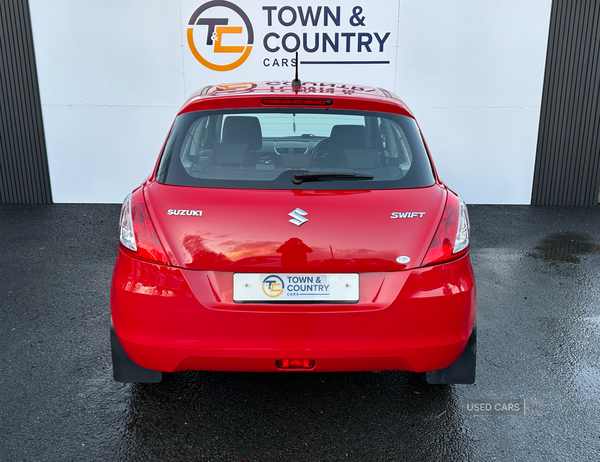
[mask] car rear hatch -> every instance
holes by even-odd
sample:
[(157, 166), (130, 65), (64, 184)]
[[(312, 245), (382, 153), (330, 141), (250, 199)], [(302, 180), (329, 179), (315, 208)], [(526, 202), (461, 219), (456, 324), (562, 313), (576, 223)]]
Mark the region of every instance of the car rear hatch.
[(414, 189), (382, 190), (257, 190), (202, 188), (165, 185), (151, 181), (145, 188), (145, 195), (150, 214), (158, 235), (173, 265), (192, 270), (256, 273), (261, 272), (306, 273), (316, 272), (339, 273), (382, 272), (404, 270), (420, 266), (441, 218), (446, 198), (446, 190), (438, 185)]

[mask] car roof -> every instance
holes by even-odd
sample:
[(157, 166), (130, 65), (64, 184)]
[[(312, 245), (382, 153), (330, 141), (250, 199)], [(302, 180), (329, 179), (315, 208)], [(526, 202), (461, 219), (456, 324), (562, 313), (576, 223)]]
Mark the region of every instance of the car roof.
[(236, 99), (241, 98), (247, 99), (251, 98), (255, 100), (266, 97), (289, 96), (324, 98), (331, 98), (349, 100), (367, 106), (374, 103), (391, 103), (412, 116), (411, 112), (404, 102), (397, 96), (388, 90), (364, 85), (313, 81), (303, 81), (300, 88), (292, 86), (291, 81), (260, 81), (258, 82), (248, 82), (226, 83), (205, 86), (192, 94), (181, 109), (180, 113), (200, 109), (198, 103), (216, 98)]

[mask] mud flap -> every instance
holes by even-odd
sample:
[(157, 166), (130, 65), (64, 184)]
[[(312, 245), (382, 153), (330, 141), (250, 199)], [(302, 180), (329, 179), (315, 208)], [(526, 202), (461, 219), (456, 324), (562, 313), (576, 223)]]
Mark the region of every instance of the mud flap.
[(472, 384), (475, 382), (476, 362), (477, 325), (475, 324), (468, 342), (462, 354), (453, 364), (443, 369), (434, 371), (426, 372), (425, 376), (426, 380), (429, 384)]
[(110, 335), (112, 355), (113, 373), (113, 377), (116, 382), (135, 383), (157, 383), (162, 381), (162, 372), (144, 368), (136, 364), (129, 358), (119, 342), (114, 329), (113, 323), (111, 317)]

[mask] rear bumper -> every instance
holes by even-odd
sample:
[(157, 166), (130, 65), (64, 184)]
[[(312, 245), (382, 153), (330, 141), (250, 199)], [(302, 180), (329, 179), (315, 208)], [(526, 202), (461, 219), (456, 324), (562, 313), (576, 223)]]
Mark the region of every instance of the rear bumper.
[(315, 360), (314, 371), (406, 370), (420, 372), (442, 369), (453, 363), (462, 353), (473, 327), (476, 305), (474, 279), (469, 256), (441, 265), (391, 273), (360, 273), (360, 299), (358, 304), (338, 305), (292, 304), (237, 304), (232, 301), (232, 274), (185, 270), (139, 261), (119, 252), (113, 276), (111, 296), (111, 309), (116, 334), (127, 355), (141, 367), (168, 372), (187, 370), (244, 371), (278, 371), (276, 360), (290, 358)]

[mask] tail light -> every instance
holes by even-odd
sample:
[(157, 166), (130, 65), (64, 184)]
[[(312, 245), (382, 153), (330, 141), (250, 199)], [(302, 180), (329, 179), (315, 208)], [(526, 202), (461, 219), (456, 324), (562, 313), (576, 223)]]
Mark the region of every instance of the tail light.
[(467, 253), (469, 245), (469, 235), (470, 229), (467, 209), (466, 205), (462, 199), (450, 191), (448, 191), (447, 199), (443, 215), (431, 244), (421, 266), (426, 266), (440, 263), (456, 259)]
[(120, 221), (120, 241), (123, 246), (123, 251), (133, 257), (158, 263), (169, 265), (171, 264), (161, 244), (151, 220), (145, 201), (142, 188), (140, 188), (127, 196), (122, 207)]

